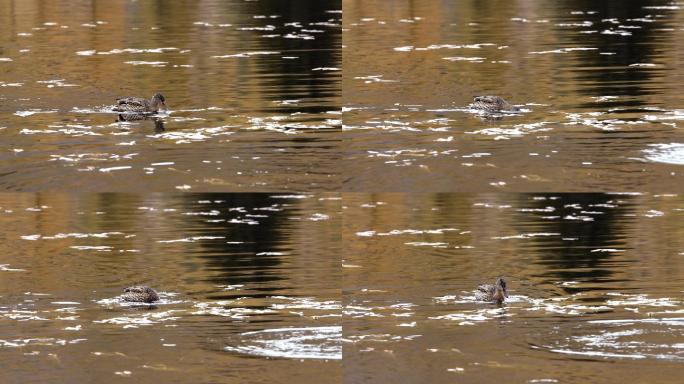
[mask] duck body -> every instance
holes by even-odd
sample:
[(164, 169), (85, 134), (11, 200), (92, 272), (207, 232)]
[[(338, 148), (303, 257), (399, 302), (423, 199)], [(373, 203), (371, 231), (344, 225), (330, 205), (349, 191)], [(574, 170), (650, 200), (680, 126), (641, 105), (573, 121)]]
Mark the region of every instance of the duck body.
[(491, 302), (495, 302), (501, 304), (508, 296), (506, 288), (506, 281), (502, 278), (498, 278), (493, 285), (489, 284), (485, 284), (478, 286), (475, 295), (477, 300)]
[(492, 113), (503, 112), (517, 112), (521, 109), (512, 105), (502, 98), (498, 96), (475, 96), (473, 102), (469, 105), (469, 109), (470, 108)]
[(117, 98), (117, 105), (112, 109), (117, 112), (140, 113), (150, 113), (148, 114), (157, 113), (161, 108), (166, 109), (165, 98), (161, 93), (156, 93), (150, 100), (136, 97), (123, 97)]
[(124, 294), (121, 296), (124, 301), (131, 302), (138, 302), (151, 303), (159, 300), (159, 296), (155, 290), (147, 286), (132, 286), (124, 289)]

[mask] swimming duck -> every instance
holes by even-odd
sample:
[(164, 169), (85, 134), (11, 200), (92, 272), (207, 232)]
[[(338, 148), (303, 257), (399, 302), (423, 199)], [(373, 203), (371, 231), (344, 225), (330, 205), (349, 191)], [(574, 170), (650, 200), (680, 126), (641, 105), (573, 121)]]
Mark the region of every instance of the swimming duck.
[(138, 302), (151, 303), (159, 300), (159, 296), (155, 290), (147, 286), (132, 286), (124, 289), (124, 294), (121, 296), (124, 301), (133, 302)]
[(469, 105), (469, 108), (481, 110), (487, 112), (515, 112), (520, 111), (520, 108), (512, 105), (502, 98), (498, 96), (474, 96), (474, 102)]
[(494, 285), (485, 284), (478, 286), (475, 295), (478, 300), (482, 301), (495, 302), (501, 304), (508, 296), (506, 288), (506, 281), (502, 278), (498, 278)]
[(161, 93), (157, 93), (149, 100), (136, 97), (123, 97), (117, 98), (117, 104), (113, 109), (114, 111), (123, 112), (146, 113), (157, 113), (162, 106), (165, 111), (167, 108), (164, 97)]

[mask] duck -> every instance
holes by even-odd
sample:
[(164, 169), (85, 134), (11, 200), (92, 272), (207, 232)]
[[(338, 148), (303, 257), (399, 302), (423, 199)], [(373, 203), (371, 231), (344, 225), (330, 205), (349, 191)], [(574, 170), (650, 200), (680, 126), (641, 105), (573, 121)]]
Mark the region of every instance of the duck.
[(149, 100), (143, 98), (135, 97), (120, 97), (116, 99), (117, 103), (113, 110), (118, 112), (139, 113), (147, 113), (149, 114), (156, 113), (162, 108), (166, 110), (165, 98), (161, 93), (157, 93)]
[(138, 302), (151, 303), (159, 300), (159, 296), (155, 290), (147, 286), (131, 286), (123, 289), (124, 293), (121, 297), (124, 301), (131, 302)]
[(475, 96), (473, 102), (469, 106), (469, 108), (483, 111), (492, 113), (501, 112), (516, 112), (520, 111), (520, 108), (512, 105), (502, 98), (498, 96)]
[(488, 284), (483, 284), (478, 286), (475, 293), (476, 299), (480, 301), (495, 302), (501, 304), (508, 297), (505, 280), (500, 277), (496, 280), (494, 285)]

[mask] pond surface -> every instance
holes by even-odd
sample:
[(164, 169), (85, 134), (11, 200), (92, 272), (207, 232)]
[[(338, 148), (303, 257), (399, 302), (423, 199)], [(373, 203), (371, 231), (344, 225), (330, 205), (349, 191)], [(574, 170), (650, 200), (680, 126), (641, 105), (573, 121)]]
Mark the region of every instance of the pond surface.
[[(684, 13), (679, 6), (663, 1), (564, 1), (544, 2), (515, 1), (502, 4), (471, 1), (416, 1), (344, 0), (343, 110), (344, 114), (344, 190), (356, 191), (442, 192), (447, 191), (554, 191), (671, 190), (684, 182), (684, 135), (680, 126), (684, 115), (684, 97), (679, 86), (684, 75), (681, 64)], [(521, 113), (486, 117), (467, 107), (476, 95), (499, 95), (522, 109)]]
[[(119, 382), (154, 383), (165, 382), (336, 383), (341, 381), (341, 270), (339, 262), (340, 198), (334, 195), (200, 194), (155, 195), (113, 194), (65, 195), (67, 194), (0, 194), (0, 280), (0, 357), (5, 365), (3, 383), (46, 382)], [(118, 300), (124, 286), (143, 284), (157, 288), (161, 300), (153, 305), (132, 305)]]
[[(344, 381), (350, 383), (501, 382), (532, 383), (590, 383), (641, 382), (678, 383), (684, 359), (684, 301), (682, 259), (684, 255), (684, 197), (663, 195), (537, 194), (344, 194), (343, 240), (344, 244)], [(481, 283), (492, 284), (499, 275), (507, 280), (509, 299), (502, 306), (476, 301), (473, 290)]]
[[(340, 105), (341, 5), (339, 0), (307, 2), (208, 0), (184, 2), (150, 1), (90, 1), (0, 0), (0, 190), (25, 191), (59, 190), (114, 191), (327, 191), (339, 188), (335, 162), (339, 157)], [(156, 120), (123, 121), (110, 109), (119, 95), (151, 98), (156, 91), (164, 94), (169, 110)]]

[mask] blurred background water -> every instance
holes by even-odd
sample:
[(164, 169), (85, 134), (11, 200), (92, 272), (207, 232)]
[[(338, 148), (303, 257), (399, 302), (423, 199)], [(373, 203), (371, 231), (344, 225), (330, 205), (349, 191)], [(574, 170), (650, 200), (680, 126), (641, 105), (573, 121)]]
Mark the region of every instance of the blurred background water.
[[(344, 381), (349, 383), (502, 382), (553, 383), (677, 382), (684, 358), (684, 294), (682, 288), (684, 247), (683, 234), (684, 200), (681, 196), (638, 194), (359, 194), (345, 193), (343, 231)], [(499, 275), (507, 280), (509, 297), (503, 306), (477, 301), (473, 292), (480, 283), (492, 284)]]
[[(275, 190), (320, 191), (335, 190), (339, 186), (335, 162), (339, 158), (337, 145), (340, 126), (341, 1), (284, 2), (275, 0), (245, 1), (90, 1), (1, 0), (0, 5), (0, 145), (0, 189), (18, 191), (62, 190), (113, 191), (271, 191)], [(150, 120), (120, 122), (110, 110), (117, 96), (151, 97), (157, 91), (164, 95), (170, 110), (157, 122)]]
[[(304, 195), (228, 194), (21, 194), (0, 194), (0, 288), (0, 357), (4, 363), (2, 383), (48, 382), (112, 382), (131, 380), (142, 383), (173, 382), (335, 383), (341, 381), (341, 270), (339, 265), (340, 223), (340, 198), (334, 194)], [(152, 306), (125, 306), (117, 299), (125, 286), (144, 283), (158, 290), (162, 300)]]
[[(684, 21), (681, 5), (659, 0), (621, 1), (507, 1), (371, 1), (344, 0), (343, 106), (344, 110), (344, 190), (357, 191), (443, 192), (448, 191), (575, 191), (648, 190), (669, 191), (683, 183), (684, 139), (680, 128), (684, 101), (680, 88), (684, 73), (679, 65)], [(523, 109), (523, 113), (488, 118), (467, 107), (475, 95), (498, 95)]]

